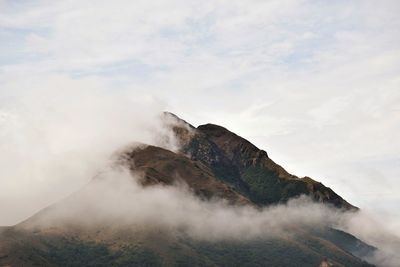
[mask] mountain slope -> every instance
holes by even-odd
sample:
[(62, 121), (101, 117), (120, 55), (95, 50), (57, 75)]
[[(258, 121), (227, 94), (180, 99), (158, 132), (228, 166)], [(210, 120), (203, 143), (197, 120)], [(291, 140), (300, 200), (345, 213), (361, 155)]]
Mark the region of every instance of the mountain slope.
[[(276, 236), (242, 240), (209, 240), (195, 239), (185, 233), (184, 229), (167, 229), (146, 225), (121, 224), (118, 218), (109, 218), (106, 223), (96, 221), (83, 225), (75, 224), (68, 221), (40, 223), (47, 219), (46, 215), (57, 209), (68, 212), (70, 202), (80, 198), (84, 199), (100, 178), (95, 178), (85, 188), (66, 199), (47, 208), (22, 223), (12, 227), (0, 227), (0, 266), (317, 266), (325, 260), (335, 266), (373, 266), (358, 258), (375, 250), (352, 235), (330, 228), (311, 229), (294, 225), (283, 234)], [(159, 147), (144, 145), (127, 149), (119, 154), (118, 164), (127, 167), (133, 175), (141, 177), (140, 183), (145, 187), (185, 186), (201, 200), (221, 199), (232, 205), (259, 207), (271, 204), (281, 203), (304, 194), (309, 196), (315, 200), (340, 209), (349, 210), (357, 210), (330, 189), (310, 178), (299, 178), (290, 174), (270, 159), (265, 151), (259, 149), (246, 140), (220, 126), (207, 124), (196, 128), (172, 114), (166, 113), (167, 126), (172, 128), (181, 146), (174, 152)], [(86, 213), (90, 216), (89, 208)]]
[(138, 148), (128, 152), (123, 155), (124, 163), (128, 165), (132, 172), (143, 172), (143, 176), (142, 185), (160, 184), (171, 185), (181, 182), (186, 184), (193, 190), (195, 194), (203, 198), (207, 199), (212, 197), (216, 197), (227, 200), (233, 204), (250, 204), (250, 201), (235, 191), (226, 184), (216, 178), (211, 169), (201, 162), (192, 160), (183, 155), (159, 147), (151, 146), (147, 146), (143, 148)]
[[(157, 231), (117, 231), (111, 228), (94, 229), (83, 234), (78, 232), (58, 232), (42, 231), (33, 233), (17, 228), (9, 228), (2, 233), (2, 243), (8, 243), (8, 249), (0, 249), (0, 266), (228, 266), (318, 266), (320, 262), (326, 259), (334, 266), (346, 266), (363, 267), (372, 266), (331, 242), (318, 236), (307, 233), (300, 234), (290, 238), (285, 237), (239, 241), (200, 241), (185, 236), (171, 235), (167, 232)], [(342, 238), (342, 242), (348, 243), (355, 238), (350, 236)]]
[(269, 158), (267, 152), (259, 149), (248, 141), (241, 137), (220, 126), (212, 124), (201, 125), (196, 128), (171, 113), (164, 114), (173, 119), (170, 125), (179, 139), (182, 146), (181, 151), (187, 155), (192, 159), (201, 162), (210, 168), (219, 179), (232, 185), (236, 190), (249, 198), (256, 204), (263, 205), (285, 202), (289, 199), (295, 197), (302, 195), (308, 195), (317, 201), (330, 204), (336, 207), (351, 210), (356, 210), (357, 208), (350, 204), (338, 195), (331, 189), (316, 181), (308, 177), (300, 178), (287, 172), (284, 168), (277, 164)]

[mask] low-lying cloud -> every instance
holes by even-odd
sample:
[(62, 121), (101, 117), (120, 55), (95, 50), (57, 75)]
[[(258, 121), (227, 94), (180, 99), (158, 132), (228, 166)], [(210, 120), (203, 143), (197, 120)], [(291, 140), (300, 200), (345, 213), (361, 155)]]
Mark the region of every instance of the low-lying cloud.
[[(386, 230), (383, 223), (365, 212), (345, 213), (312, 202), (305, 197), (293, 200), (284, 205), (271, 206), (261, 209), (246, 206), (232, 206), (222, 200), (203, 201), (199, 199), (184, 185), (142, 187), (137, 181), (141, 174), (130, 175), (127, 171), (112, 167), (114, 153), (134, 142), (156, 145), (175, 151), (178, 146), (170, 130), (160, 118), (160, 114), (168, 107), (163, 101), (146, 95), (130, 94), (126, 91), (112, 92), (89, 79), (77, 81), (63, 76), (53, 76), (43, 80), (45, 84), (32, 80), (32, 90), (15, 91), (10, 95), (2, 94), (0, 98), (0, 147), (2, 152), (0, 158), (0, 225), (13, 225), (27, 218), (35, 212), (61, 199), (65, 199), (30, 220), (30, 226), (61, 225), (67, 221), (83, 226), (97, 223), (114, 225), (117, 220), (119, 225), (141, 225), (162, 227), (171, 231), (182, 232), (196, 239), (209, 240), (238, 239), (242, 240), (260, 237), (273, 237), (290, 234), (287, 230), (296, 227), (332, 227), (345, 230), (379, 249), (368, 260), (382, 266), (394, 267), (400, 260), (396, 252), (400, 250), (400, 243), (396, 233)], [(67, 198), (74, 190), (79, 192)], [(51, 90), (57, 87), (64, 90)]]
[(68, 198), (61, 203), (47, 210), (33, 221), (33, 226), (39, 226), (62, 225), (66, 223), (76, 223), (92, 227), (97, 224), (104, 225), (117, 223), (120, 227), (132, 224), (161, 227), (172, 229), (181, 229), (194, 238), (209, 239), (250, 239), (260, 236), (274, 236), (282, 234), (287, 227), (295, 226), (315, 226), (332, 223), (338, 211), (333, 210), (313, 202), (306, 198), (301, 198), (290, 202), (286, 205), (274, 206), (260, 210), (255, 207), (245, 206), (233, 206), (221, 199), (213, 199), (209, 201), (202, 200), (195, 196), (186, 185), (179, 184), (172, 186), (156, 185), (144, 187), (139, 184), (140, 174), (132, 176), (126, 171), (108, 170), (99, 175), (89, 184), (79, 192)]
[(176, 147), (170, 131), (165, 128), (159, 115), (168, 107), (163, 101), (151, 96), (119, 90), (113, 90), (95, 81), (88, 79), (75, 80), (61, 75), (32, 78), (29, 83), (25, 80), (17, 80), (5, 87), (0, 96), (0, 225), (12, 225), (26, 218), (40, 209), (62, 198), (79, 189), (110, 161), (110, 154), (132, 142), (140, 142), (164, 147), (172, 150)]
[(365, 259), (380, 266), (394, 267), (400, 260), (396, 252), (400, 247), (400, 239), (385, 229), (385, 225), (363, 212), (345, 212), (312, 201), (306, 197), (301, 197), (290, 201), (286, 204), (281, 204), (260, 209), (252, 206), (233, 206), (220, 199), (213, 199), (209, 201), (202, 200), (197, 197), (184, 185), (167, 186), (159, 185), (144, 187), (137, 182), (141, 179), (140, 174), (131, 175), (128, 171), (118, 168), (112, 168), (105, 171), (83, 189), (60, 203), (36, 215), (33, 220), (21, 224), (25, 226), (37, 228), (53, 226), (58, 227), (69, 227), (74, 226), (93, 228), (106, 226), (113, 227), (119, 227), (135, 229), (135, 226), (168, 230), (169, 233), (182, 233), (198, 240), (216, 241), (221, 240), (251, 240), (257, 238), (273, 238), (291, 235), (296, 233), (296, 229), (322, 229), (326, 226), (344, 230), (355, 235), (362, 240), (378, 248), (373, 254), (368, 255)]

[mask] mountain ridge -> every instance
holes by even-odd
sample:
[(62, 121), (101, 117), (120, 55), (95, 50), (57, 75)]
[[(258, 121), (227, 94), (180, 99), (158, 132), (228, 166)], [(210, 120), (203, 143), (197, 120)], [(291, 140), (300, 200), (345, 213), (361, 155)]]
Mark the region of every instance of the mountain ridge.
[[(64, 200), (43, 210), (16, 226), (0, 228), (0, 266), (294, 266), (317, 266), (322, 262), (326, 261), (336, 266), (374, 266), (359, 258), (371, 253), (376, 249), (349, 234), (330, 228), (310, 229), (296, 225), (286, 229), (287, 234), (265, 238), (261, 237), (249, 240), (198, 240), (185, 234), (179, 230), (163, 229), (148, 225), (136, 225), (124, 224), (120, 227), (95, 221), (83, 226), (71, 223), (42, 225), (38, 227), (30, 227), (46, 219), (46, 214), (58, 209), (68, 209), (67, 202), (86, 195), (101, 178), (94, 178), (87, 186)], [(151, 145), (141, 145), (126, 149), (120, 153), (117, 162), (121, 166), (127, 168), (134, 177), (140, 176), (139, 182), (143, 187), (150, 188), (156, 186), (163, 188), (184, 184), (200, 201), (222, 200), (229, 205), (261, 208), (272, 205), (282, 204), (306, 194), (315, 202), (319, 202), (342, 211), (357, 211), (358, 209), (347, 202), (330, 189), (308, 177), (300, 178), (289, 173), (282, 167), (270, 159), (266, 151), (260, 150), (250, 142), (223, 127), (212, 124), (201, 125), (196, 128), (173, 114), (164, 113), (165, 126), (173, 131), (176, 140), (164, 139), (168, 142), (176, 141), (178, 145), (174, 151)], [(85, 213), (90, 216), (90, 209)]]
[[(265, 205), (284, 202), (291, 198), (299, 196), (303, 194), (311, 196), (314, 200), (325, 203), (331, 204), (338, 208), (343, 208), (347, 210), (358, 210), (358, 208), (350, 204), (331, 189), (309, 177), (300, 178), (287, 172), (284, 168), (277, 164), (268, 156), (267, 152), (258, 148), (250, 142), (221, 126), (209, 123), (195, 127), (171, 113), (164, 113), (164, 116), (169, 116), (176, 119), (176, 124), (169, 125), (175, 133), (181, 145), (180, 152), (188, 155), (191, 159), (200, 161), (215, 171), (217, 177), (226, 182), (230, 183), (240, 192), (244, 194), (257, 204)], [(248, 180), (248, 176), (261, 176), (261, 183), (265, 188), (260, 190)], [(278, 196), (267, 197), (265, 198), (258, 196), (268, 194), (268, 187), (273, 187), (274, 193), (280, 192)], [(272, 183), (262, 184), (262, 182), (270, 180)]]

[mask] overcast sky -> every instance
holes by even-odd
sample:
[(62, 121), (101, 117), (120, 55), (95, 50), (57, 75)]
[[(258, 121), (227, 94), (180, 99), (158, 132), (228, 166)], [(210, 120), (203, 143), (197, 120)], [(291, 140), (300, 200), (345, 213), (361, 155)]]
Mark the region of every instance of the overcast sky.
[[(49, 113), (64, 114), (60, 110), (75, 109), (77, 118), (84, 114), (83, 106), (91, 106), (92, 94), (97, 95), (93, 109), (101, 109), (104, 99), (115, 99), (103, 110), (112, 112), (124, 105), (118, 102), (128, 96), (138, 103), (147, 102), (141, 110), (132, 109), (132, 117), (167, 109), (195, 125), (211, 122), (223, 125), (267, 151), (272, 159), (297, 176), (310, 176), (332, 188), (354, 205), (393, 217), (393, 227), (400, 217), (400, 155), (400, 1), (312, 1), (290, 0), (268, 1), (127, 1), (42, 1), (0, 0), (0, 102), (1, 165), (4, 169), (18, 158), (21, 164), (19, 172), (1, 172), (0, 180), (0, 224), (14, 223), (46, 204), (50, 203), (81, 185), (81, 180), (72, 186), (64, 179), (43, 191), (31, 186), (37, 182), (48, 183), (49, 177), (36, 178), (25, 164), (29, 157), (20, 157), (32, 153), (32, 143), (41, 145), (20, 122), (21, 110), (26, 107), (38, 128), (43, 120), (52, 123), (52, 133), (75, 131), (64, 124), (63, 116), (48, 118)], [(29, 144), (17, 153), (9, 152), (16, 149), (14, 145)], [(69, 151), (73, 140), (64, 144), (60, 151)], [(52, 100), (54, 105), (43, 109)], [(33, 205), (32, 199), (42, 198)], [(22, 201), (12, 204), (15, 199)]]

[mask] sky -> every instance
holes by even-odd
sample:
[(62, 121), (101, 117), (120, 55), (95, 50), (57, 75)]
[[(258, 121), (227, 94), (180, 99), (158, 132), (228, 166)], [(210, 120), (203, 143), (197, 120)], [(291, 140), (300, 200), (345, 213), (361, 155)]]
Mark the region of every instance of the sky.
[(126, 141), (151, 141), (150, 135), (138, 135), (139, 129), (155, 129), (156, 125), (148, 122), (160, 111), (169, 110), (196, 126), (210, 122), (222, 125), (247, 139), (268, 152), (269, 156), (293, 174), (312, 177), (330, 187), (355, 206), (386, 216), (388, 226), (400, 228), (400, 155), (400, 16), (400, 1), (311, 1), (290, 0), (268, 1), (74, 1), (0, 1), (0, 152), (0, 224), (14, 224), (41, 208), (69, 194), (88, 181), (77, 177), (89, 177), (93, 174), (85, 166), (97, 166), (94, 149), (104, 154)]

